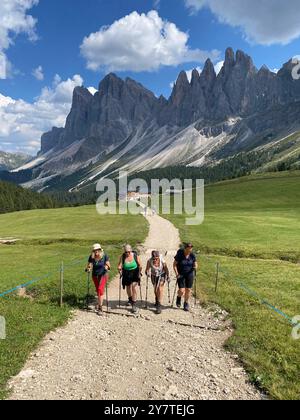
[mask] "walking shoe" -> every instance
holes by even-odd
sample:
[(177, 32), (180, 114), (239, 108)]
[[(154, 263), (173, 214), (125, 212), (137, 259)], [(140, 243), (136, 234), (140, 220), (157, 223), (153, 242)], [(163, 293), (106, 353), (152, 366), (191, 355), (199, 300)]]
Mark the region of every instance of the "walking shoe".
[(189, 312), (190, 311), (190, 307), (189, 303), (185, 302), (184, 305), (184, 310), (185, 312)]
[(102, 306), (98, 306), (96, 310), (96, 314), (99, 316), (102, 316), (103, 314), (103, 307)]
[(128, 300), (127, 305), (128, 307), (132, 306), (133, 302), (131, 296)]
[(156, 312), (158, 316), (159, 315), (162, 313), (162, 308), (160, 303), (158, 303)]
[(181, 297), (177, 297), (177, 299), (176, 304), (177, 308), (181, 308)]
[(132, 306), (132, 312), (133, 314), (137, 314), (139, 311), (138, 306), (137, 308), (136, 303), (133, 303)]

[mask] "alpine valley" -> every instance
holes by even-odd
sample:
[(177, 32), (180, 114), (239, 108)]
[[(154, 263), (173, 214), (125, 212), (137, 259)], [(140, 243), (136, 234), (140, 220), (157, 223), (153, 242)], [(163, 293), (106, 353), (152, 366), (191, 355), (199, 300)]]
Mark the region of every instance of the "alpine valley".
[(12, 172), (1, 172), (0, 178), (13, 181), (38, 191), (51, 191), (55, 190), (76, 191), (89, 187), (104, 176), (115, 177), (120, 170), (126, 170), (131, 174), (171, 167), (200, 168), (215, 168), (227, 162), (233, 163), (238, 159), (248, 162), (249, 170), (261, 171), (295, 169), (300, 167), (300, 78), (291, 76), (296, 67), (292, 59), (282, 67), (278, 73), (272, 72), (265, 66), (258, 70), (250, 57), (241, 51), (235, 52), (228, 47), (223, 67), (217, 76), (212, 61), (207, 60), (201, 74), (195, 69), (190, 82), (185, 71), (180, 73), (169, 99), (156, 96), (140, 84), (129, 78), (124, 80), (111, 73), (101, 81), (98, 91), (93, 95), (84, 87), (74, 88), (72, 107), (64, 128), (55, 128), (42, 136), (40, 152), (36, 158)]

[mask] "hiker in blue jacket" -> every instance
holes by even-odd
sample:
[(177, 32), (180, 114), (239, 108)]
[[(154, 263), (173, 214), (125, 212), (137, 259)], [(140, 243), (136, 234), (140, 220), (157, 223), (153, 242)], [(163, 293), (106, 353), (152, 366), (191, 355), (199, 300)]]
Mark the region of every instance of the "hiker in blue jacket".
[(182, 297), (184, 297), (184, 310), (189, 313), (190, 307), (189, 302), (191, 295), (195, 278), (195, 270), (197, 270), (198, 266), (195, 254), (193, 252), (193, 245), (190, 243), (185, 244), (183, 249), (180, 249), (175, 257), (174, 265), (174, 269), (177, 279), (179, 289), (176, 304), (178, 308), (181, 308), (182, 301)]

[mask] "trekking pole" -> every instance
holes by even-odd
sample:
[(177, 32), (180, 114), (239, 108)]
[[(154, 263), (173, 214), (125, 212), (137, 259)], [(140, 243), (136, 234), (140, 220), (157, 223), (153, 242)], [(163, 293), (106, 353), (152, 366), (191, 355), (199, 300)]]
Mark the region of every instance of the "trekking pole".
[(143, 299), (142, 292), (141, 279), (140, 280), (139, 284), (140, 290), (141, 303), (143, 306)]
[(108, 292), (108, 280), (106, 283), (106, 300), (107, 308), (107, 312), (109, 312), (109, 307)]
[(197, 305), (197, 270), (195, 270), (195, 279), (194, 292), (195, 306)]
[(171, 305), (171, 299), (170, 284), (170, 278), (167, 279), (168, 285), (168, 293), (169, 305)]
[(121, 297), (122, 283), (122, 279), (123, 277), (121, 273), (120, 275), (119, 290), (119, 310), (121, 307)]
[(148, 296), (149, 282), (149, 275), (147, 275), (147, 279), (146, 290), (146, 309), (148, 309)]
[(88, 270), (87, 275), (88, 273), (87, 278), (88, 276), (87, 284), (87, 288), (86, 303), (86, 310), (89, 310), (89, 303), (90, 287), (90, 273)]

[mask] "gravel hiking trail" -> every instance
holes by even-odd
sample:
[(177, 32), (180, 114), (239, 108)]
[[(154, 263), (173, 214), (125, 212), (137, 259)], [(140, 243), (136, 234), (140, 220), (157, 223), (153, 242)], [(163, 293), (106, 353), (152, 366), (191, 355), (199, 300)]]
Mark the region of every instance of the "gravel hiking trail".
[[(154, 305), (154, 293), (149, 286), (149, 308), (145, 310), (146, 280), (144, 274), (142, 284), (142, 296), (144, 300), (138, 316), (132, 315), (126, 306), (127, 298), (122, 290), (122, 305), (119, 309), (119, 278), (115, 278), (109, 285), (109, 307), (110, 313), (100, 317), (93, 312), (75, 311), (72, 318), (66, 326), (50, 333), (30, 357), (19, 375), (11, 379), (9, 386), (11, 393), (9, 399), (17, 400), (256, 400), (262, 398), (261, 394), (249, 383), (247, 375), (236, 356), (224, 350), (224, 344), (233, 332), (226, 313), (217, 307), (204, 309), (193, 299), (191, 313), (186, 313), (169, 305), (167, 286), (164, 298), (164, 309), (162, 315), (156, 315)], [(172, 279), (171, 286), (171, 301), (174, 293), (175, 281), (172, 267), (175, 254), (180, 242), (178, 230), (168, 221), (156, 215), (146, 217), (150, 225), (149, 235), (140, 251), (143, 268), (153, 249), (160, 250), (168, 263)]]

